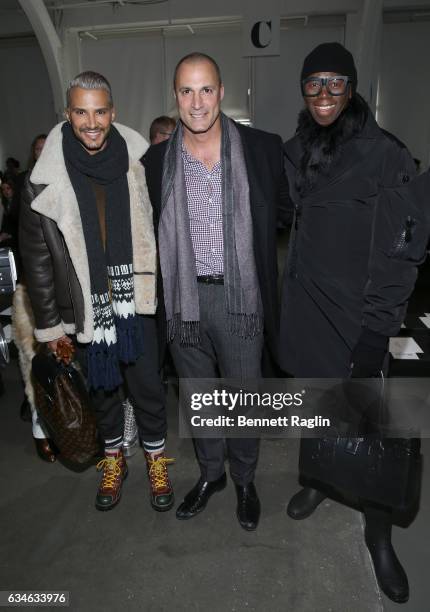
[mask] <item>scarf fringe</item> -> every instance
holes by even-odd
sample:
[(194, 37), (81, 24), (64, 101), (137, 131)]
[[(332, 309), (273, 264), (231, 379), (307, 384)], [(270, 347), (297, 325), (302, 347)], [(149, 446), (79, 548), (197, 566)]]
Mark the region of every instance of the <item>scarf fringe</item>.
[(144, 346), (143, 329), (137, 316), (126, 318), (115, 317), (115, 322), (117, 334), (118, 357), (119, 361), (126, 364), (135, 362), (143, 352)]
[(179, 313), (174, 315), (173, 319), (168, 320), (167, 323), (168, 342), (172, 342), (177, 335), (179, 335), (181, 345), (188, 346), (193, 346), (200, 343), (201, 340), (200, 335), (200, 321), (181, 321), (180, 315)]
[(108, 347), (105, 345), (92, 344), (88, 346), (87, 354), (88, 374), (87, 380), (89, 388), (95, 390), (102, 388), (107, 391), (112, 391), (122, 384), (123, 380), (119, 366), (116, 344)]
[(263, 325), (263, 320), (261, 316), (257, 314), (247, 314), (237, 313), (235, 314), (229, 313), (228, 318), (228, 327), (231, 334), (239, 337), (245, 339), (253, 338), (262, 333)]
[[(262, 333), (263, 327), (263, 318), (257, 314), (243, 314), (239, 313), (233, 314), (228, 314), (228, 329), (229, 333), (244, 339), (249, 339), (257, 336)], [(168, 342), (172, 342), (175, 337), (179, 335), (181, 345), (188, 346), (194, 346), (200, 343), (200, 321), (181, 321), (180, 314), (176, 314), (173, 319), (167, 320), (168, 338)]]

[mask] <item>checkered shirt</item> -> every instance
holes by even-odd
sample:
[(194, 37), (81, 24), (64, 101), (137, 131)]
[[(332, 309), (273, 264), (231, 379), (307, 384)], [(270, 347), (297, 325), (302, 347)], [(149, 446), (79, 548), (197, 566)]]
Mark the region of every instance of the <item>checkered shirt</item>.
[(223, 274), (223, 235), (222, 212), (222, 170), (220, 161), (215, 164), (210, 172), (202, 162), (196, 159), (187, 152), (184, 146), (182, 146), (182, 154), (186, 186), (191, 238), (196, 260), (197, 276)]

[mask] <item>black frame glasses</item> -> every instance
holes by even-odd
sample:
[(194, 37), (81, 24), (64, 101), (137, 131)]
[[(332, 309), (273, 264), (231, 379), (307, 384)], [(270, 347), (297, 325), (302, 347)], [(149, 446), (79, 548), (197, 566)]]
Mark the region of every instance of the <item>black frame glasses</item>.
[[(315, 76), (304, 79), (301, 84), (302, 88), (302, 95), (305, 97), (316, 97), (320, 95), (322, 91), (323, 87), (325, 87), (328, 94), (332, 96), (339, 96), (343, 95), (347, 92), (348, 84), (352, 82), (351, 78), (347, 76), (339, 75), (334, 76), (324, 77), (319, 77)], [(344, 86), (341, 92), (336, 93), (330, 90), (329, 83), (335, 81), (343, 81)], [(319, 90), (315, 93), (306, 93), (306, 84), (312, 82), (319, 82)]]

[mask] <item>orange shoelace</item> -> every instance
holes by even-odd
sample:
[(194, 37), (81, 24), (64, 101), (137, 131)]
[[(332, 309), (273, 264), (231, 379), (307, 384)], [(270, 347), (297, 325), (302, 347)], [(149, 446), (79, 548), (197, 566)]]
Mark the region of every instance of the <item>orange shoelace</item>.
[(165, 488), (169, 483), (168, 473), (167, 469), (167, 465), (171, 464), (175, 462), (175, 460), (171, 458), (167, 458), (161, 455), (153, 459), (148, 457), (147, 461), (149, 466), (149, 477), (155, 489), (161, 488)]
[(101, 484), (101, 488), (113, 488), (115, 485), (116, 478), (121, 475), (121, 468), (119, 464), (121, 460), (120, 456), (116, 457), (106, 457), (99, 462), (96, 467), (98, 471), (104, 469), (103, 478)]

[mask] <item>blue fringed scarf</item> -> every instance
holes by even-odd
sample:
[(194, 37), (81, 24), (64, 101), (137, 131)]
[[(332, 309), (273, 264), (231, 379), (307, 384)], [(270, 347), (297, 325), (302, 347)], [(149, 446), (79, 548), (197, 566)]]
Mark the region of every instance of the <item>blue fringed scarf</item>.
[[(141, 320), (135, 313), (129, 192), (127, 180), (128, 164), (128, 153), (125, 141), (112, 125), (106, 147), (93, 155), (88, 154), (75, 136), (69, 123), (63, 125), (63, 149), (66, 166), (78, 202), (86, 246), (90, 276), (94, 326), (94, 338), (88, 349), (88, 386), (93, 389), (113, 390), (122, 383), (120, 363), (134, 363), (143, 351), (143, 341)], [(100, 222), (96, 198), (92, 182), (102, 186), (105, 193), (105, 212), (106, 244), (104, 248), (100, 227)]]

